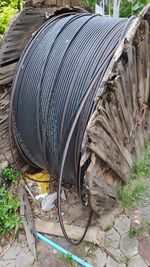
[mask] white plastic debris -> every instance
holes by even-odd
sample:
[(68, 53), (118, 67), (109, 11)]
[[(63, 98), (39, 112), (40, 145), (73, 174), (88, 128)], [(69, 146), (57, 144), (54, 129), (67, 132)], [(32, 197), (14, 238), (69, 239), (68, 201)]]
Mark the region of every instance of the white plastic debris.
[(45, 198), (48, 194), (49, 193), (43, 193), (45, 194), (40, 194), (35, 196), (36, 201), (37, 200)]
[(61, 194), (61, 198), (66, 201), (67, 199), (66, 198), (66, 194), (64, 190), (62, 190)]
[(41, 206), (42, 204), (42, 210), (46, 212), (50, 211), (54, 208), (56, 199), (57, 199), (57, 193), (55, 192), (51, 194), (46, 196), (42, 199)]

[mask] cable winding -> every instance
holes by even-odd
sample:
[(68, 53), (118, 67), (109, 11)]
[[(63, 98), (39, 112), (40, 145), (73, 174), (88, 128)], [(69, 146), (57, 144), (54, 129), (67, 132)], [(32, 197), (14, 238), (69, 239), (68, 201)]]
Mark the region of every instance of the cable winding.
[(103, 17), (87, 13), (80, 13), (78, 14), (64, 14), (51, 19), (39, 29), (31, 39), (24, 51), (19, 62), (14, 79), (11, 99), (10, 118), (9, 129), (10, 127), (10, 144), (12, 133), (19, 150), (23, 157), (30, 163), (43, 169), (47, 169), (50, 174), (58, 178), (58, 211), (59, 219), (64, 235), (69, 242), (77, 245), (82, 241), (86, 233), (93, 212), (91, 211), (87, 226), (81, 240), (76, 242), (69, 239), (64, 226), (61, 214), (61, 187), (62, 181), (67, 181), (72, 184), (75, 184), (82, 199), (83, 197), (82, 193), (85, 169), (80, 169), (80, 160), (82, 152), (82, 141), (85, 130), (91, 114), (94, 109), (94, 100), (96, 93), (102, 82), (104, 75), (113, 56), (118, 46), (123, 39), (134, 18), (133, 16), (129, 19), (119, 18)]

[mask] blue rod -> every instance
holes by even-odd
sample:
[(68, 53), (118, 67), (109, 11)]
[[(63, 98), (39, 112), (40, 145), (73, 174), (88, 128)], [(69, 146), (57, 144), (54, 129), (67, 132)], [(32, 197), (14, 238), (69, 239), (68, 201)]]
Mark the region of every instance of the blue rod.
[(74, 261), (75, 261), (85, 267), (93, 267), (93, 266), (81, 259), (75, 255), (71, 253), (67, 250), (62, 247), (46, 237), (42, 234), (38, 232), (35, 232), (35, 235), (45, 242), (61, 252), (66, 255), (70, 255)]

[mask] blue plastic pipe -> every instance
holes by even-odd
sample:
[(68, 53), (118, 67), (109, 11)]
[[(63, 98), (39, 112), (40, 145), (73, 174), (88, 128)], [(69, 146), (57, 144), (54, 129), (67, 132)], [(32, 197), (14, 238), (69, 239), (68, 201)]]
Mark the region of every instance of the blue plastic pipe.
[(66, 255), (70, 255), (72, 259), (81, 265), (85, 267), (94, 267), (85, 261), (81, 259), (75, 255), (71, 253), (67, 250), (62, 247), (46, 237), (42, 234), (38, 232), (35, 232), (35, 235), (48, 244), (53, 247), (57, 250), (61, 252)]

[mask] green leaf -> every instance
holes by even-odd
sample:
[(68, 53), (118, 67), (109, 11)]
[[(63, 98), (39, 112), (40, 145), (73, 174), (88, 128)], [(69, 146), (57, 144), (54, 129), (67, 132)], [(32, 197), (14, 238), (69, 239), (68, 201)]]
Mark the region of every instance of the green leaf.
[(19, 196), (14, 195), (12, 192), (7, 189), (5, 185), (3, 185), (0, 189), (0, 236), (2, 236), (6, 234), (11, 232), (12, 230), (16, 232), (15, 233), (17, 232), (22, 222), (19, 214), (20, 201), (18, 197)]

